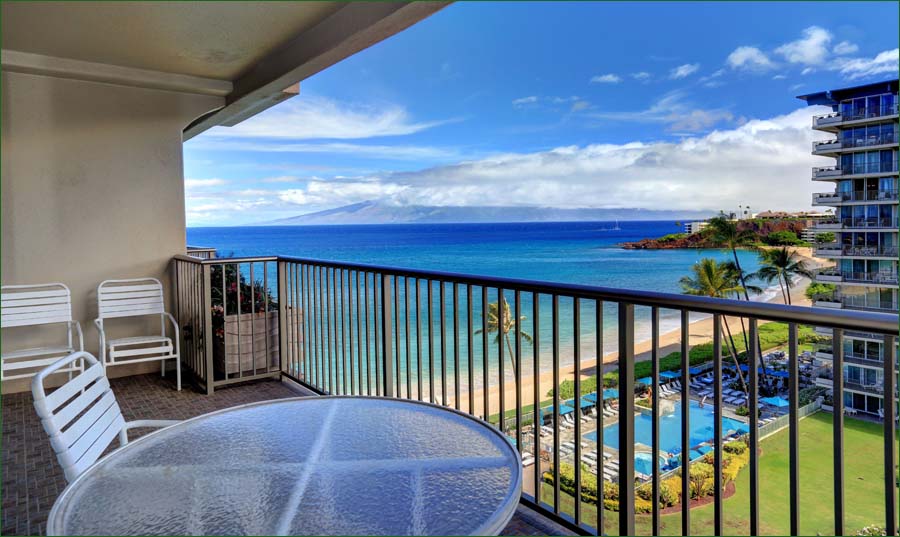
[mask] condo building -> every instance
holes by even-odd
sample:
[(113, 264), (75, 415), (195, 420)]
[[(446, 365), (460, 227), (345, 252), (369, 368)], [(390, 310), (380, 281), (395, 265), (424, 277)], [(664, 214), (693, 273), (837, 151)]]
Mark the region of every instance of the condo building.
[[(812, 154), (835, 159), (833, 164), (812, 168), (812, 180), (828, 186), (813, 195), (812, 205), (822, 207), (834, 207), (834, 218), (816, 222), (814, 230), (818, 237), (815, 255), (834, 260), (834, 265), (818, 272), (816, 278), (817, 282), (834, 284), (836, 291), (816, 297), (815, 306), (892, 313), (898, 312), (898, 79), (798, 96), (809, 105), (823, 105), (832, 107), (832, 113), (812, 117), (812, 129), (834, 136), (812, 143)], [(862, 332), (845, 332), (842, 339), (845, 407), (851, 411), (883, 417), (883, 341), (881, 337)], [(823, 372), (816, 384), (829, 387), (834, 356), (833, 345), (821, 345), (817, 353)]]

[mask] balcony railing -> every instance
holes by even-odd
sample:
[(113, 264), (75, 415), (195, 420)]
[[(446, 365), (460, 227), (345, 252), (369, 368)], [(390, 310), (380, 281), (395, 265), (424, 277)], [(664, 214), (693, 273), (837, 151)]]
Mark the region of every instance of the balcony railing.
[(816, 222), (814, 227), (819, 230), (846, 229), (897, 229), (898, 223), (897, 219), (891, 218), (882, 218), (874, 217), (872, 218), (860, 217), (858, 218), (851, 218), (829, 219), (823, 220)]
[(199, 259), (211, 259), (217, 257), (217, 252), (215, 248), (192, 246), (186, 246), (186, 253), (188, 256), (195, 257)]
[(868, 190), (866, 191), (840, 192), (822, 192), (813, 194), (813, 205), (830, 205), (843, 202), (866, 201), (898, 201), (898, 190)]
[(812, 142), (812, 152), (834, 151), (844, 149), (896, 144), (898, 139), (891, 133), (886, 134), (855, 138), (848, 136), (839, 139), (821, 140)]
[(828, 114), (813, 116), (813, 127), (831, 125), (852, 121), (894, 115), (898, 115), (898, 106), (895, 104), (890, 106), (886, 106), (869, 109), (857, 112), (848, 113), (834, 112)]
[(820, 270), (815, 273), (816, 280), (822, 282), (841, 282), (871, 284), (898, 285), (898, 274), (893, 272), (844, 272), (831, 266), (830, 268)]
[[(277, 364), (280, 374), (322, 394), (372, 395), (430, 401), (483, 418), (504, 432), (523, 453), (533, 454), (536, 462), (525, 468), (534, 490), (523, 492), (523, 502), (578, 532), (635, 534), (636, 483), (651, 483), (651, 534), (660, 534), (660, 486), (663, 473), (659, 433), (648, 447), (652, 467), (644, 476), (635, 469), (636, 380), (634, 372), (637, 319), (648, 323), (653, 358), (650, 385), (652, 401), (660, 401), (660, 318), (678, 320), (681, 341), (680, 382), (681, 453), (692, 453), (690, 417), (693, 366), (690, 362), (691, 314), (705, 314), (713, 317), (712, 385), (706, 403), (715, 415), (712, 437), (714, 533), (723, 535), (724, 465), (722, 318), (736, 316), (746, 319), (751, 356), (757, 356), (758, 325), (762, 320), (788, 323), (789, 418), (791, 534), (799, 534), (799, 324), (832, 328), (835, 345), (842, 345), (843, 330), (862, 330), (886, 335), (886, 382), (892, 383), (898, 320), (896, 315), (838, 311), (671, 294), (284, 257), (201, 260), (179, 255), (175, 260), (177, 316), (194, 354), (185, 361), (208, 388), (272, 373), (272, 361), (260, 372), (245, 365), (244, 356), (254, 357), (262, 340), (249, 336), (247, 350), (240, 339), (249, 333), (224, 329), (223, 349), (237, 338), (238, 370), (254, 374), (216, 377), (216, 324), (208, 311), (242, 325), (242, 316), (253, 316), (261, 299), (264, 311), (277, 312)], [(759, 444), (760, 368), (749, 368), (749, 533), (760, 532)], [(582, 394), (581, 370), (590, 366), (602, 377), (604, 349), (616, 342), (619, 363), (616, 400), (599, 389), (591, 402), (584, 398), (565, 401), (557, 388), (564, 379), (573, 382), (573, 394)], [(838, 372), (834, 384), (834, 533), (844, 534), (843, 378)], [(576, 484), (591, 475), (619, 486), (619, 512), (605, 511), (601, 492), (598, 509), (585, 509), (582, 487), (574, 487), (571, 496), (560, 486), (562, 463), (570, 464)], [(885, 524), (896, 525), (894, 404), (885, 405)], [(615, 444), (620, 447), (618, 461), (604, 458), (604, 412), (616, 401), (618, 418)], [(596, 453), (589, 453), (580, 441), (588, 431), (596, 434)], [(661, 422), (660, 404), (648, 411), (656, 432)], [(691, 457), (683, 457), (675, 468), (690, 476)], [(683, 498), (691, 498), (691, 479), (682, 479), (680, 489)], [(682, 527), (690, 529), (691, 509), (681, 509)], [(564, 433), (575, 436), (570, 448), (561, 442)], [(252, 306), (244, 311), (249, 296)]]
[(827, 257), (841, 256), (856, 257), (881, 257), (893, 258), (898, 256), (898, 247), (894, 246), (845, 246), (839, 243), (824, 243), (816, 245), (815, 254)]
[(898, 304), (897, 300), (872, 298), (866, 295), (846, 295), (839, 297), (842, 305), (846, 308), (869, 311), (898, 312)]
[(812, 170), (812, 179), (854, 175), (871, 174), (890, 173), (898, 171), (898, 165), (896, 160), (891, 161), (865, 162), (843, 166), (838, 165), (821, 167), (814, 167)]

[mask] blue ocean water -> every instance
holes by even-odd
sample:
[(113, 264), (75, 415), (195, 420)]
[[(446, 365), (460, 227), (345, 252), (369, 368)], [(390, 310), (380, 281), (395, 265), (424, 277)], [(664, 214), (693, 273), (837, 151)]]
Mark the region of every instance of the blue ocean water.
[[(280, 255), (484, 275), (677, 293), (681, 291), (678, 280), (691, 272), (691, 266), (701, 258), (731, 259), (731, 252), (719, 250), (627, 250), (618, 246), (623, 242), (658, 237), (682, 230), (674, 221), (632, 221), (628, 222), (600, 222), (322, 226), (196, 227), (187, 229), (187, 244), (217, 248), (220, 256)], [(561, 299), (559, 321), (561, 363), (571, 362), (574, 344), (571, 300)], [(594, 304), (583, 303), (579, 342), (584, 359), (592, 359), (596, 353)], [(542, 297), (539, 337), (542, 369), (552, 336), (549, 297)], [(616, 351), (616, 308), (608, 302), (604, 307), (603, 354)], [(649, 338), (649, 313), (646, 308), (637, 308), (634, 331), (638, 340)], [(678, 327), (678, 312), (661, 310), (661, 334)], [(755, 271), (759, 266), (752, 252), (738, 252), (742, 264), (747, 271)], [(461, 356), (467, 355), (464, 318), (460, 326)], [(480, 304), (473, 304), (475, 329), (481, 326)], [(531, 312), (530, 296), (523, 295), (522, 312)], [(480, 369), (480, 345), (475, 345), (475, 367)], [(432, 339), (438, 339), (440, 327), (435, 323), (431, 328)], [(496, 364), (497, 352), (492, 344), (489, 359)], [(467, 364), (461, 360), (461, 372), (467, 372)], [(527, 332), (531, 322), (529, 318), (523, 323)], [(466, 308), (465, 297), (461, 295), (461, 307)], [(444, 367), (438, 356), (435, 367)], [(523, 357), (532, 351), (525, 347)], [(446, 367), (452, 373), (452, 363)]]

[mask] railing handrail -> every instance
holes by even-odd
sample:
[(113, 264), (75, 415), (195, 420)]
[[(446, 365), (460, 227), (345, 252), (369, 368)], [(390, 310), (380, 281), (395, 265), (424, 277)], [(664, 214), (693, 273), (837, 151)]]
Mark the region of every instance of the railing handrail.
[(173, 256), (173, 259), (204, 265), (212, 265), (229, 264), (251, 262), (269, 262), (279, 260), (278, 256), (256, 256), (234, 257), (220, 257), (208, 259), (203, 259), (181, 254)]
[(278, 256), (277, 260), (340, 269), (348, 269), (394, 276), (421, 278), (456, 283), (563, 296), (631, 303), (641, 306), (656, 306), (664, 309), (687, 310), (703, 313), (762, 318), (769, 320), (865, 331), (874, 333), (898, 335), (898, 316), (884, 313), (852, 312), (778, 304), (678, 294), (542, 281), (426, 270), (285, 256)]

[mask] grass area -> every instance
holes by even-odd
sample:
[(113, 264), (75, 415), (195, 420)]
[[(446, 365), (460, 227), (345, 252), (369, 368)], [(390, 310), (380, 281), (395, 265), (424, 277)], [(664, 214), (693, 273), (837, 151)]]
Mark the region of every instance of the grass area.
[[(845, 528), (847, 534), (854, 534), (865, 525), (884, 525), (884, 484), (881, 457), (883, 446), (883, 430), (882, 425), (846, 418), (844, 432), (845, 466)], [(833, 535), (833, 487), (832, 414), (819, 412), (800, 421), (800, 535)], [(765, 535), (789, 535), (789, 471), (788, 430), (784, 429), (761, 442), (762, 455), (760, 459), (760, 532)], [(736, 479), (736, 494), (724, 501), (725, 535), (749, 535), (749, 471), (745, 469)], [(691, 533), (710, 536), (713, 532), (713, 504), (691, 510)], [(680, 512), (662, 516), (662, 535), (681, 535)], [(636, 526), (638, 535), (650, 535), (650, 515), (638, 515)], [(618, 513), (605, 511), (606, 531), (615, 534)], [(594, 505), (583, 504), (583, 516), (586, 523), (596, 523), (596, 509)], [(574, 511), (574, 499), (561, 494), (560, 502), (561, 510), (571, 515)], [(545, 484), (542, 493), (544, 502), (552, 502), (553, 488)]]

